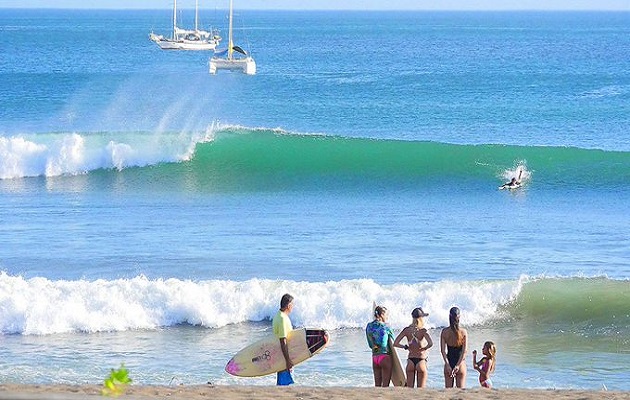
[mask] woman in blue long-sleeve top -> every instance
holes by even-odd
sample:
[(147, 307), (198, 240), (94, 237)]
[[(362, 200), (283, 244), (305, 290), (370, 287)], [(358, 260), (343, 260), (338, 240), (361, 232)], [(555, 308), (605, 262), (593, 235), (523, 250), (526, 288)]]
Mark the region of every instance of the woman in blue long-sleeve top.
[(388, 348), (388, 343), (390, 336), (393, 341), (393, 331), (386, 325), (387, 315), (387, 308), (378, 305), (374, 310), (374, 320), (366, 325), (366, 335), (368, 344), (372, 351), (372, 364), (375, 386), (380, 387), (385, 387), (389, 386), (392, 374), (392, 362)]

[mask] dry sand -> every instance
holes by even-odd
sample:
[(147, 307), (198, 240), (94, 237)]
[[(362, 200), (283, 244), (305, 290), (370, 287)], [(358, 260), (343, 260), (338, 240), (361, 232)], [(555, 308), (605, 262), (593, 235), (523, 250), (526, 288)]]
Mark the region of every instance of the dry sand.
[[(182, 386), (140, 386), (130, 385), (120, 399), (126, 400), (175, 399), (190, 399), (194, 400), (211, 399), (241, 400), (250, 399), (304, 400), (369, 400), (376, 399), (399, 400), (427, 400), (431, 399), (444, 400), (464, 400), (481, 399), (514, 400), (630, 400), (630, 392), (555, 390), (496, 389), (490, 390), (478, 388), (445, 390), (441, 389), (370, 388), (305, 387), (301, 386), (284, 387), (250, 386), (220, 386), (204, 385)], [(63, 399), (77, 400), (101, 397), (101, 385), (0, 385), (0, 399), (26, 400)]]

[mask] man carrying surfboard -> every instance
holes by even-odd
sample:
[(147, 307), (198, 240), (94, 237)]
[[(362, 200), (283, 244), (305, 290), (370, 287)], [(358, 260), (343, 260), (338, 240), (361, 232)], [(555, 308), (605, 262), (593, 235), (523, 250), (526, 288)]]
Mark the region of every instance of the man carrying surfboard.
[(291, 372), (293, 364), (290, 358), (287, 343), (287, 339), (288, 335), (293, 329), (292, 323), (289, 316), (293, 308), (293, 296), (287, 293), (282, 296), (280, 304), (280, 310), (277, 312), (272, 321), (272, 325), (274, 334), (279, 340), (281, 349), (286, 362), (286, 369), (277, 373), (277, 385), (281, 386), (294, 384)]

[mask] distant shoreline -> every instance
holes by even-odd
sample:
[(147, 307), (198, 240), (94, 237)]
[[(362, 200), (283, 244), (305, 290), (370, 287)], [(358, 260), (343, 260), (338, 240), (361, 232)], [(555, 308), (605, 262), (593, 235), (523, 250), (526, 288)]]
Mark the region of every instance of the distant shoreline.
[[(224, 386), (203, 385), (173, 386), (130, 385), (120, 399), (153, 399), (158, 398), (181, 399), (206, 399), (211, 398), (233, 400), (256, 399), (270, 399), (287, 400), (291, 399), (328, 400), (362, 400), (367, 399), (408, 400), (410, 395), (415, 399), (432, 399), (443, 400), (450, 399), (471, 400), (475, 399), (514, 400), (567, 400), (571, 399), (592, 400), (630, 400), (630, 391), (605, 391), (537, 389), (496, 389), (490, 390), (478, 388), (463, 389), (433, 389), (381, 388), (318, 387), (298, 386), (287, 387), (265, 386), (242, 386), (238, 385)], [(34, 385), (4, 384), (0, 387), (0, 399), (8, 400), (79, 399), (98, 397), (103, 398), (100, 385)]]

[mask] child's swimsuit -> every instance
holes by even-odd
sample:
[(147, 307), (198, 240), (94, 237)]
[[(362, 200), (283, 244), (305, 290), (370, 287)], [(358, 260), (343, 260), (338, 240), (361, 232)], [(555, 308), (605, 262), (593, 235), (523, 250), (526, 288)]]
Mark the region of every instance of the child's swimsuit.
[(492, 386), (492, 382), (488, 375), (489, 363), (488, 359), (484, 356), (477, 364), (481, 369), (487, 378), (486, 380), (482, 381), (481, 380), (481, 374), (480, 377), (480, 384), (482, 387), (489, 388)]

